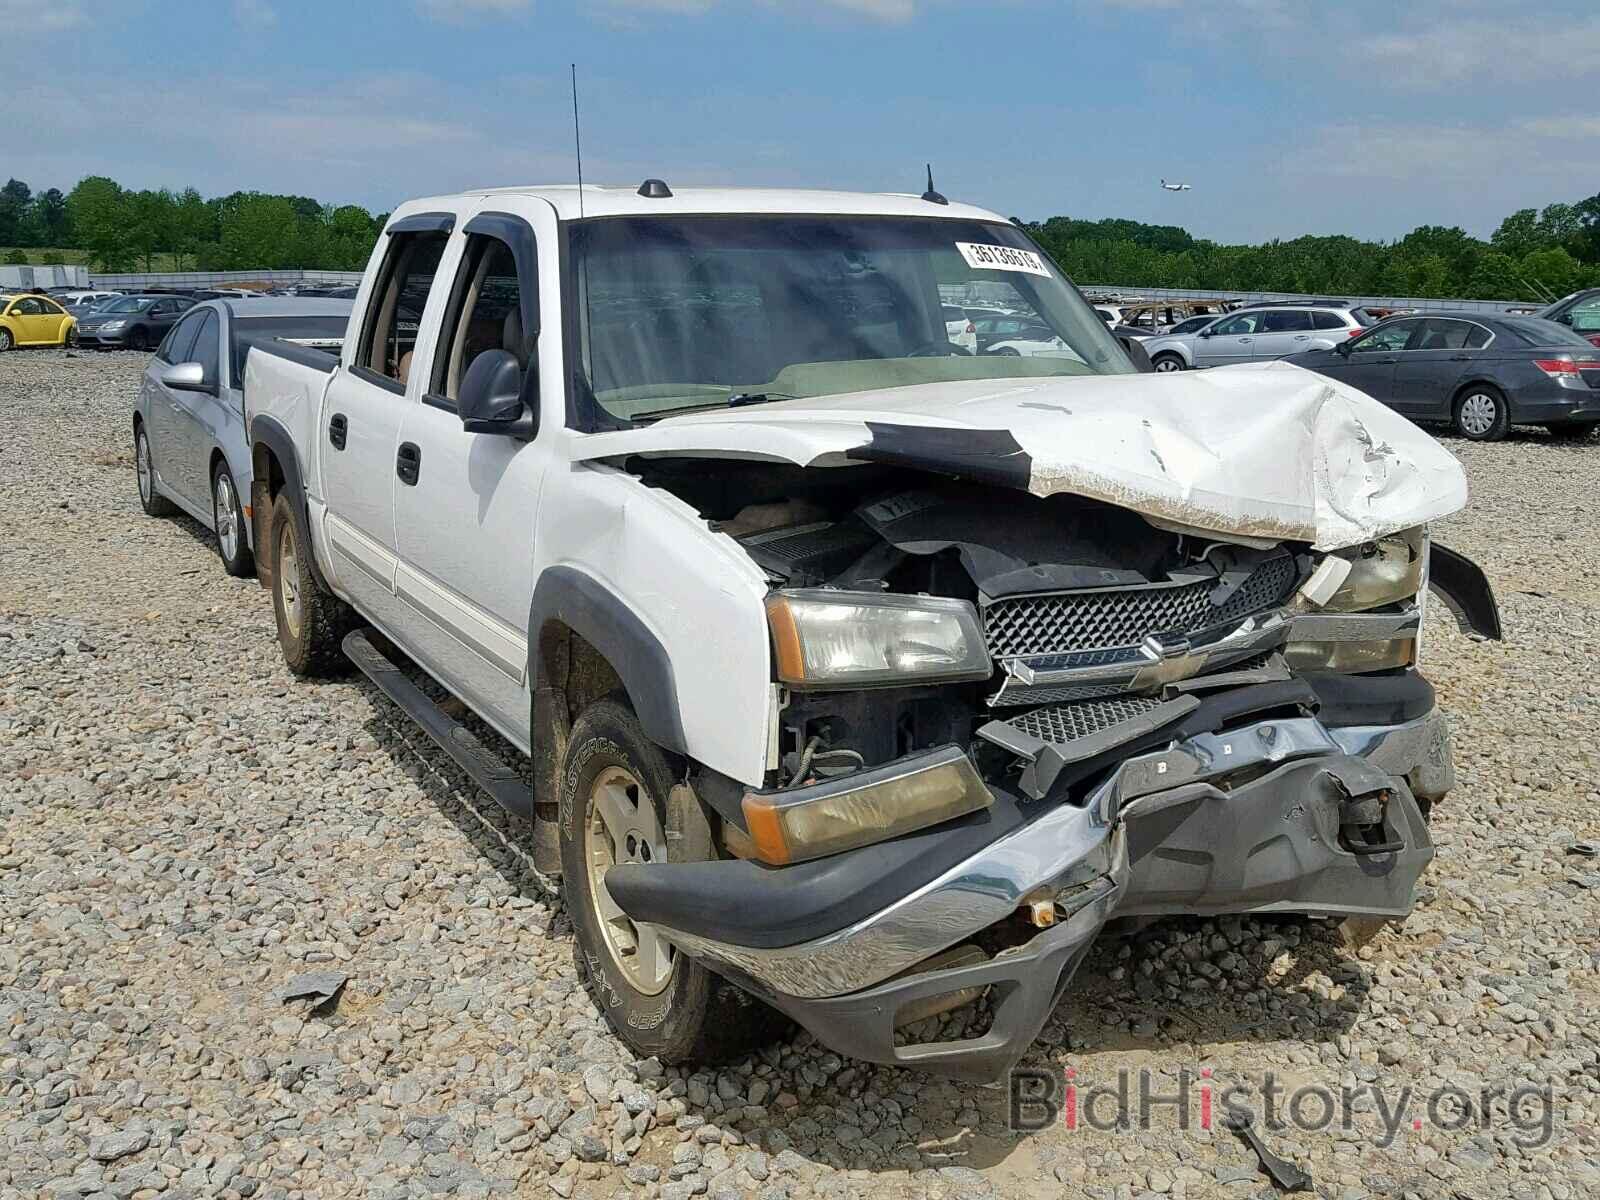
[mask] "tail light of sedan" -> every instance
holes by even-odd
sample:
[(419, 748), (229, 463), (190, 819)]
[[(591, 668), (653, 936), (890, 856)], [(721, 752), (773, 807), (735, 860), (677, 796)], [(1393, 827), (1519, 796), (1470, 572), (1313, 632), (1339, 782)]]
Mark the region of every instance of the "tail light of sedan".
[(1566, 356), (1558, 358), (1542, 358), (1534, 360), (1534, 365), (1549, 377), (1564, 387), (1587, 390), (1588, 384), (1581, 373), (1586, 370), (1600, 370), (1600, 360), (1579, 360)]

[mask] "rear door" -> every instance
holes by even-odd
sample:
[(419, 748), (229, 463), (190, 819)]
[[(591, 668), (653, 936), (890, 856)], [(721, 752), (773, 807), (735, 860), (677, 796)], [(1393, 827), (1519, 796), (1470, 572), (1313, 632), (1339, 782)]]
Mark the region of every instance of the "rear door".
[(455, 217), (435, 212), (392, 221), (382, 238), (380, 267), (365, 298), (359, 333), (342, 351), (341, 367), (330, 380), (317, 427), (316, 446), (325, 505), (324, 532), (333, 571), (340, 587), (372, 619), (396, 629), (403, 615), (393, 596), (397, 547), (393, 506), (400, 428), (409, 405), (422, 393), (412, 369), (428, 302)]
[(555, 430), (526, 440), (497, 433), (466, 433), (456, 409), (462, 380), (479, 356), (510, 354), (522, 370), (524, 406), (538, 412), (540, 377), (559, 389), (558, 377), (536, 371), (540, 323), (540, 255), (554, 261), (555, 217), (535, 207), (532, 218), (505, 209), (505, 201), (492, 200), (463, 224), (458, 253), (447, 258), (450, 283), (424, 378), (421, 402), (407, 410), (400, 439), (416, 454), (416, 473), (396, 487), (395, 505), (400, 557), (395, 592), (416, 615), (406, 629), (419, 657), (432, 664), (436, 674), (511, 737), (526, 740), (530, 708), (525, 690), (528, 649), (526, 631), (533, 586), (533, 538), (541, 484)]
[(1274, 309), (1264, 313), (1259, 334), (1255, 338), (1253, 352), (1247, 356), (1249, 360), (1257, 361), (1281, 358), (1310, 348), (1313, 327), (1311, 311), (1296, 309)]
[(1205, 336), (1196, 337), (1194, 345), (1194, 366), (1199, 367), (1210, 367), (1245, 361), (1255, 355), (1255, 345), (1265, 313), (1259, 310), (1237, 314), (1218, 322), (1205, 331)]
[(1402, 413), (1417, 417), (1445, 418), (1449, 416), (1456, 385), (1475, 360), (1482, 358), (1492, 337), (1488, 329), (1475, 323), (1451, 318), (1428, 318), (1421, 320), (1419, 332), (1398, 355), (1393, 378), (1392, 406)]

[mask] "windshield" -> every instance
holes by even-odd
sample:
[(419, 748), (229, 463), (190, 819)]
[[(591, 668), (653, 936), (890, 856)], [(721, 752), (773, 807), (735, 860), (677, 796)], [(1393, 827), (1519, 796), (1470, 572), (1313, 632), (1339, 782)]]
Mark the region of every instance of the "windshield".
[[(580, 397), (591, 397), (612, 421), (648, 421), (679, 411), (958, 380), (1132, 373), (1134, 368), (1105, 326), (1020, 230), (1007, 224), (941, 218), (742, 216), (598, 218), (571, 225), (570, 281), (579, 331), (573, 386)], [(975, 304), (1006, 310), (1010, 327), (1003, 331), (947, 315)]]
[(155, 302), (151, 299), (135, 298), (124, 298), (110, 303), (98, 311), (116, 313), (128, 313), (142, 311)]

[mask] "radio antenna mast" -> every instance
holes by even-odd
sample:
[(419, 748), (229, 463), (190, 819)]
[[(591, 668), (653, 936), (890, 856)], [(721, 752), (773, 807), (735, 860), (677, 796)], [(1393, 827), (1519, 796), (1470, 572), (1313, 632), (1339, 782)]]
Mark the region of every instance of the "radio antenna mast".
[(575, 62), (571, 66), (571, 85), (574, 121), (574, 130), (577, 170), (578, 195), (581, 220), (584, 215), (583, 178), (581, 143), (581, 132)]

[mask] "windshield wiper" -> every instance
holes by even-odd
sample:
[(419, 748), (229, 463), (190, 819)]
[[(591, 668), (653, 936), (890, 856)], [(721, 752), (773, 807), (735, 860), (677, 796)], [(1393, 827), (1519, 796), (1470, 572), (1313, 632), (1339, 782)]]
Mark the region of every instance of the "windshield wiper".
[(728, 397), (726, 407), (737, 407), (767, 402), (775, 400), (786, 400), (799, 398), (789, 394), (774, 392), (759, 392), (755, 393), (737, 393)]
[(747, 393), (741, 392), (730, 395), (727, 399), (708, 403), (699, 403), (658, 410), (634, 418), (636, 423), (647, 423), (667, 417), (692, 412), (723, 408), (739, 407), (779, 400), (799, 399), (799, 397), (785, 393), (773, 392)]

